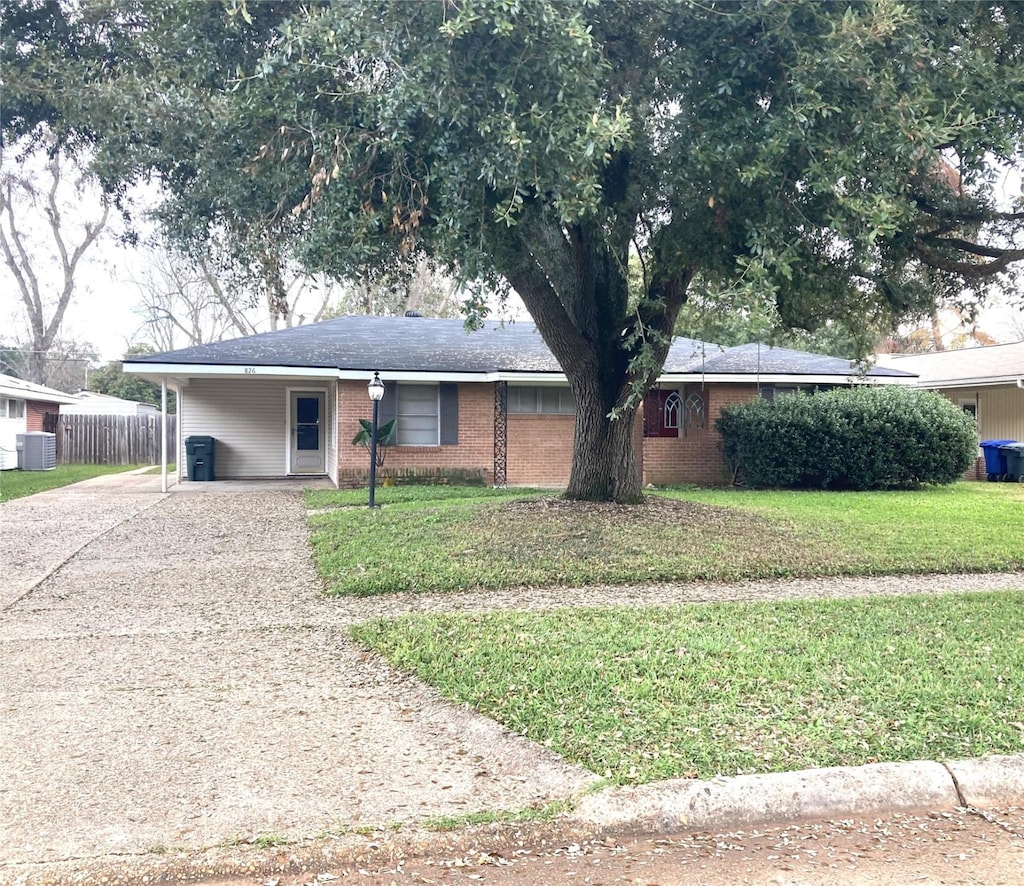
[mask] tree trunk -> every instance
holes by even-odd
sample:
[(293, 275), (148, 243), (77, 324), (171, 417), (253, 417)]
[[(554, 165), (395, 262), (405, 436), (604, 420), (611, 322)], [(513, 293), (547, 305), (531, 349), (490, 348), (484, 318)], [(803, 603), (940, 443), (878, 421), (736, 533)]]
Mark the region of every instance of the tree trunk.
[(610, 501), (627, 504), (637, 503), (643, 500), (641, 479), (636, 464), (634, 446), (634, 422), (636, 407), (622, 409), (615, 420), (607, 417), (609, 411), (596, 389), (589, 387), (583, 392), (576, 392), (576, 414), (573, 462), (565, 497), (572, 500), (597, 501)]
[(654, 274), (646, 294), (631, 307), (627, 275), (629, 237), (624, 235), (618, 248), (610, 247), (605, 231), (588, 221), (564, 227), (537, 213), (525, 213), (493, 258), (526, 305), (544, 341), (565, 373), (576, 400), (575, 442), (572, 468), (565, 498), (576, 500), (639, 503), (644, 499), (634, 448), (634, 421), (640, 398), (662, 371), (676, 317), (695, 269), (684, 268), (673, 276)]

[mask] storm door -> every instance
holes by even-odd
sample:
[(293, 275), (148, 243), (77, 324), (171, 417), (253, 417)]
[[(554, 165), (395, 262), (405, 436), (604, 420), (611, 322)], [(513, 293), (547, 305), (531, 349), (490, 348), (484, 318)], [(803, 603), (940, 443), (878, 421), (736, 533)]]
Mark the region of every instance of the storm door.
[(326, 427), (325, 418), (325, 394), (321, 392), (294, 392), (290, 392), (290, 437), (291, 441), (290, 462), (291, 474), (325, 474)]

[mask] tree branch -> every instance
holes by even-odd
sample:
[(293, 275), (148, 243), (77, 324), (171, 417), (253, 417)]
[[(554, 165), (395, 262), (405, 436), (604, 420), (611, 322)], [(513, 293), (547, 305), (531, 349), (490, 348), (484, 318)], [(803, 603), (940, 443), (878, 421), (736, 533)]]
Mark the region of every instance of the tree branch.
[(17, 254), (17, 258), (13, 253), (2, 225), (0, 225), (0, 241), (5, 257), (5, 261), (18, 282), (22, 299), (26, 307), (34, 336), (42, 336), (44, 325), (42, 321), (43, 311), (38, 282), (17, 226), (13, 210), (12, 190), (9, 182), (4, 192), (0, 192), (3, 210), (7, 216), (11, 239)]
[(958, 275), (970, 279), (979, 279), (993, 275), (1004, 270), (1013, 262), (1024, 259), (1024, 250), (1007, 250), (998, 258), (990, 262), (980, 263), (953, 260), (945, 258), (921, 242), (918, 242), (915, 249), (916, 254), (923, 262), (931, 267)]
[(986, 246), (960, 238), (949, 238), (930, 235), (922, 235), (917, 238), (919, 242), (923, 241), (934, 247), (945, 246), (951, 247), (960, 251), (987, 258), (1000, 259), (1009, 253), (1011, 262), (1024, 256), (1024, 250), (1011, 250), (1003, 248)]

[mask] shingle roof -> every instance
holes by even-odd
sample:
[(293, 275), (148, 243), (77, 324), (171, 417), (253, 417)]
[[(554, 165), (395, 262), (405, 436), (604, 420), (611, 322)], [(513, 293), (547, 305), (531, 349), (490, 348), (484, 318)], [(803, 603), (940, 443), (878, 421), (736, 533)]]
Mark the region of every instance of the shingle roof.
[(999, 381), (1024, 377), (1024, 341), (1013, 343), (912, 355), (882, 354), (877, 357), (880, 364), (912, 372), (919, 376), (919, 384), (926, 386), (954, 387), (959, 383), (983, 384), (986, 380)]
[(487, 324), (479, 332), (467, 333), (461, 320), (409, 317), (346, 316), (328, 321), (132, 359), (133, 363), (205, 364), (335, 368), (355, 370), (463, 372), (514, 371), (560, 371), (556, 362), (532, 323)]
[[(756, 343), (751, 343), (724, 349), (714, 346), (709, 347), (705, 354), (690, 361), (688, 370), (678, 370), (719, 375), (795, 375), (842, 376), (859, 375), (859, 370), (855, 363), (845, 359)], [(882, 367), (874, 367), (866, 374), (872, 377), (907, 377), (913, 373)]]
[[(413, 317), (348, 316), (313, 324), (130, 359), (131, 364), (310, 367), (363, 371), (462, 373), (518, 372), (561, 373), (561, 369), (532, 322), (503, 323), (489, 322), (479, 331), (467, 333), (462, 320)], [(674, 340), (665, 365), (665, 373), (701, 373), (751, 374), (760, 373), (815, 374), (846, 376), (857, 373), (846, 360), (752, 344), (728, 349), (709, 343), (681, 337)], [(870, 375), (907, 375), (894, 370), (875, 370)]]
[(6, 397), (62, 404), (70, 404), (76, 402), (74, 397), (61, 391), (27, 381), (4, 374), (0, 374), (0, 394)]

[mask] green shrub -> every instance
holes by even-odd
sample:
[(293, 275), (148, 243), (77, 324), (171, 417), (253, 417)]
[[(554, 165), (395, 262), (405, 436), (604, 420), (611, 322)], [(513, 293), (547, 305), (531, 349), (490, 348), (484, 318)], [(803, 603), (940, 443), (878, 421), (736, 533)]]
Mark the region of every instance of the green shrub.
[(772, 402), (762, 400), (726, 407), (715, 425), (723, 437), (724, 454), (737, 481), (750, 486), (837, 489), (907, 488), (922, 484), (948, 484), (957, 481), (976, 458), (977, 440), (973, 419), (946, 398), (931, 392), (893, 386), (846, 389), (781, 397)]

